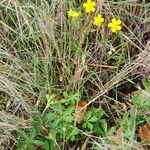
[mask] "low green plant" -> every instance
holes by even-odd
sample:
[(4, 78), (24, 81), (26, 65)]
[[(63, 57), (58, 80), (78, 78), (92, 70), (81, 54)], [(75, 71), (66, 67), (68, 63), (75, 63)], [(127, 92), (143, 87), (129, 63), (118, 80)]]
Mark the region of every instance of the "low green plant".
[[(34, 147), (38, 147), (37, 146), (46, 150), (55, 149), (61, 149), (63, 146), (64, 142), (70, 141), (72, 142), (85, 139), (85, 134), (83, 134), (83, 132), (87, 132), (87, 133), (91, 132), (95, 134), (99, 134), (103, 135), (108, 132), (107, 131), (107, 122), (104, 118), (103, 120), (102, 118), (104, 114), (103, 110), (99, 108), (91, 108), (87, 110), (86, 116), (82, 124), (77, 124), (75, 120), (75, 116), (74, 115), (76, 107), (75, 108), (76, 103), (80, 101), (80, 96), (79, 92), (75, 93), (75, 94), (64, 92), (63, 94), (63, 98), (60, 100), (57, 99), (55, 95), (46, 95), (47, 100), (47, 104), (45, 112), (46, 113), (42, 115), (40, 114), (36, 114), (33, 118), (33, 123), (31, 128), (27, 133), (23, 130), (18, 131), (18, 136), (19, 134), (20, 139), (17, 146), (18, 146), (18, 150), (20, 150), (25, 149), (30, 150)], [(82, 128), (82, 133), (81, 131)]]
[(138, 135), (137, 131), (138, 131), (140, 125), (148, 123), (150, 123), (149, 116), (146, 114), (149, 112), (150, 108), (150, 78), (148, 78), (142, 82), (144, 87), (145, 88), (137, 90), (131, 100), (131, 104), (132, 103), (131, 107), (128, 111), (124, 113), (122, 119), (119, 120), (118, 125), (120, 126), (123, 133), (124, 137), (125, 140), (136, 139), (137, 141)]
[(39, 146), (40, 147), (44, 149), (45, 150), (49, 150), (50, 146), (49, 148), (49, 144), (47, 140), (46, 139), (44, 140), (40, 140), (36, 137), (42, 132), (42, 118), (40, 114), (37, 114), (33, 116), (33, 121), (32, 126), (28, 133), (23, 130), (19, 130), (18, 133), (18, 137), (19, 135), (20, 139), (17, 145), (18, 150), (31, 150), (33, 149), (33, 145)]
[(104, 113), (104, 111), (100, 108), (94, 108), (90, 109), (87, 113), (86, 118), (85, 116), (85, 121), (83, 125), (83, 128), (87, 130), (87, 131), (89, 130), (96, 133), (98, 135), (105, 135), (108, 131), (108, 125), (106, 119), (103, 119)]
[(59, 101), (58, 100), (54, 98), (50, 100), (51, 105), (50, 106), (51, 111), (50, 111), (46, 114), (45, 118), (44, 118), (48, 125), (49, 133), (49, 138), (50, 140), (55, 139), (59, 139), (58, 141), (66, 140), (71, 140), (71, 141), (75, 140), (75, 135), (79, 133), (78, 132), (76, 125), (74, 121), (74, 117), (73, 114), (75, 110), (75, 109), (74, 105), (80, 100), (79, 96), (77, 93), (73, 95), (74, 94), (69, 94), (66, 92), (63, 93), (64, 98)]
[[(97, 143), (96, 140), (93, 144), (93, 149), (104, 149), (108, 146), (105, 147), (105, 145), (112, 143), (112, 149), (119, 149), (118, 146), (121, 146), (120, 149), (125, 149), (125, 150), (134, 148), (133, 147), (133, 142), (135, 142), (135, 148), (139, 146), (140, 145), (136, 145), (136, 142), (140, 140), (139, 135), (139, 127), (145, 124), (149, 124), (150, 122), (149, 115), (148, 115), (150, 108), (150, 78), (148, 78), (143, 81), (143, 89), (139, 88), (141, 89), (137, 90), (131, 99), (131, 102), (129, 107), (128, 110), (124, 111), (117, 109), (118, 115), (119, 116), (116, 120), (115, 124), (113, 126), (109, 127), (108, 126), (108, 121), (103, 119), (103, 118), (98, 121), (98, 120), (95, 122), (101, 125), (101, 128), (98, 128), (98, 125), (96, 128), (97, 133), (101, 133), (98, 135), (102, 135), (102, 137)], [(88, 116), (85, 122), (85, 123), (89, 120), (90, 120)], [(92, 125), (88, 125), (91, 127), (89, 128), (93, 128), (93, 122)], [(117, 137), (117, 141), (116, 139)]]
[(143, 81), (144, 90), (140, 89), (142, 90), (138, 90), (132, 100), (133, 104), (138, 108), (139, 111), (143, 113), (149, 110), (150, 110), (150, 78), (147, 78), (147, 79)]
[(149, 119), (146, 114), (150, 109), (150, 97), (149, 93), (150, 89), (150, 78), (143, 81), (144, 89), (141, 89), (136, 92), (132, 99), (132, 104), (130, 109), (123, 114), (121, 118), (116, 121), (117, 126), (109, 125), (109, 121), (106, 120), (104, 110), (101, 108), (88, 108), (84, 119), (81, 124), (77, 124), (74, 114), (75, 114), (76, 105), (81, 99), (80, 92), (72, 93), (64, 92), (60, 101), (56, 95), (46, 94), (47, 104), (43, 114), (37, 114), (33, 116), (33, 122), (31, 127), (28, 131), (20, 130), (18, 132), (20, 139), (17, 146), (19, 150), (27, 149), (25, 150), (31, 150), (35, 147), (39, 147), (46, 150), (61, 149), (65, 143), (69, 141), (73, 142), (86, 139), (84, 132), (85, 133), (91, 133), (97, 136), (104, 137), (107, 139), (101, 143), (108, 143), (111, 141), (105, 137), (113, 136), (119, 127), (123, 135), (123, 139), (126, 141), (130, 141), (131, 138), (137, 140), (138, 137), (137, 130), (140, 124), (147, 122), (148, 124)]

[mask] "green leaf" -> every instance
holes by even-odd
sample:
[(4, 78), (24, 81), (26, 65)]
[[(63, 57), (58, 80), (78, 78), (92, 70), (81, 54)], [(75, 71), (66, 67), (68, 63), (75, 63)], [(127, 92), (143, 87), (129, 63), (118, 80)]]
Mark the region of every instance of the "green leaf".
[(104, 133), (101, 128), (102, 127), (97, 126), (99, 127), (95, 127), (95, 130), (97, 134), (103, 135)]
[(73, 112), (74, 108), (73, 107), (69, 107), (63, 112), (63, 116), (65, 116), (69, 115)]
[(146, 90), (149, 91), (150, 91), (150, 78), (147, 78), (147, 80), (143, 81), (143, 84)]
[(101, 109), (98, 113), (98, 119), (99, 119), (104, 115), (104, 111)]
[(88, 120), (91, 122), (95, 122), (99, 119), (95, 116), (94, 116), (90, 119)]
[(101, 126), (105, 134), (107, 133), (107, 123), (105, 119), (102, 119), (101, 122)]
[(63, 121), (65, 121), (69, 123), (71, 123), (74, 119), (74, 117), (70, 115), (71, 116), (63, 116)]
[(30, 143), (28, 143), (26, 147), (26, 150), (34, 150), (32, 148), (32, 144)]
[(26, 140), (19, 140), (19, 142), (17, 144), (17, 149), (20, 150), (24, 150), (24, 146), (26, 145)]
[(87, 126), (91, 131), (93, 128), (93, 124), (89, 123), (88, 122)]
[(61, 118), (56, 118), (56, 120), (55, 120), (51, 123), (49, 127), (52, 128), (56, 129), (59, 125), (61, 123), (61, 119), (60, 121)]
[(33, 124), (34, 128), (38, 131), (41, 130), (42, 126), (42, 116), (39, 114), (35, 114), (33, 117)]
[(21, 130), (19, 131), (18, 132), (18, 136), (19, 136), (24, 139), (28, 140), (29, 139), (29, 135), (24, 132), (26, 131)]
[(65, 99), (67, 99), (69, 95), (68, 94), (67, 92), (63, 92), (63, 95)]
[(112, 136), (116, 130), (116, 127), (111, 127), (108, 131), (107, 136)]
[[(66, 130), (68, 131), (66, 136), (66, 140), (69, 140), (73, 142), (75, 139), (76, 141), (76, 135), (80, 134), (79, 133), (78, 129), (75, 127), (74, 128), (70, 128), (70, 130)], [(69, 128), (68, 128), (68, 129), (69, 129)]]
[(54, 120), (59, 117), (56, 113), (51, 113), (51, 112), (47, 114), (45, 118), (46, 121), (50, 121)]
[(134, 96), (132, 100), (135, 105), (140, 106), (138, 105), (143, 105), (145, 101), (145, 97), (142, 95), (140, 91), (138, 92), (137, 92), (135, 96)]
[(32, 143), (37, 146), (39, 146), (39, 147), (44, 149), (45, 150), (49, 150), (50, 149), (48, 141), (43, 141), (37, 140), (33, 140)]
[(33, 127), (30, 134), (30, 139), (34, 139), (36, 137), (37, 133), (37, 131), (35, 127)]
[(92, 115), (92, 111), (88, 111), (86, 116), (86, 120), (89, 120)]
[(59, 104), (55, 105), (54, 106), (54, 110), (60, 114), (64, 113), (63, 112), (63, 108), (64, 109), (62, 105), (61, 104), (60, 102)]

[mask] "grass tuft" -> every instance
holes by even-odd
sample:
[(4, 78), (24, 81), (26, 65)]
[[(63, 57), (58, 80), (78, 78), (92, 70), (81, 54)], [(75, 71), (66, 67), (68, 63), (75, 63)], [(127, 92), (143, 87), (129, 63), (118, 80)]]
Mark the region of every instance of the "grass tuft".
[[(9, 1), (3, 0), (0, 3), (0, 149), (16, 149), (21, 150), (40, 149), (51, 150), (60, 149), (64, 150), (71, 149), (138, 149), (148, 149), (149, 143), (145, 143), (140, 136), (139, 130), (144, 125), (150, 124), (149, 115), (149, 110), (150, 106), (149, 95), (150, 86), (149, 84), (150, 68), (149, 64), (150, 60), (150, 15), (149, 10), (150, 4), (147, 0), (140, 1), (130, 0), (132, 1), (97, 0), (95, 12), (89, 13), (84, 11), (83, 4), (87, 1), (70, 1), (26, 0), (13, 0)], [(120, 29), (114, 33), (107, 27), (112, 18), (121, 19)], [(105, 19), (99, 28), (93, 25), (93, 18), (100, 13)], [(80, 14), (74, 18), (68, 17), (67, 12), (72, 9)], [(80, 122), (75, 115), (82, 116)]]

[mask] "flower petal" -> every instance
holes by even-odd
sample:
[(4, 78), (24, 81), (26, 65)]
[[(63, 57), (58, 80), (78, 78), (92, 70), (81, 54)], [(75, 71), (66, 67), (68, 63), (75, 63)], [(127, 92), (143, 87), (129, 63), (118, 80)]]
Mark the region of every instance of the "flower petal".
[(116, 28), (112, 28), (111, 30), (112, 32), (116, 32), (117, 31)]
[(113, 23), (117, 22), (116, 21), (116, 19), (114, 18), (110, 21)]
[(104, 22), (104, 18), (101, 18), (101, 22)]
[(91, 6), (93, 7), (97, 4), (95, 2), (91, 2)]
[(96, 9), (93, 7), (91, 9), (92, 12), (95, 12)]
[(117, 24), (120, 25), (121, 24), (121, 20), (117, 20)]
[(83, 3), (83, 4), (84, 9), (87, 5), (86, 3)]
[(121, 26), (117, 26), (117, 30), (121, 31), (120, 30), (123, 28)]
[(108, 26), (110, 29), (112, 27), (112, 23), (109, 23)]

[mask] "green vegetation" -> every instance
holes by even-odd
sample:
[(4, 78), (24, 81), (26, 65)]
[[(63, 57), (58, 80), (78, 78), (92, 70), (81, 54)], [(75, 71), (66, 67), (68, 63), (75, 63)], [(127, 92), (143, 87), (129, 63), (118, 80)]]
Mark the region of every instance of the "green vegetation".
[(0, 149), (21, 150), (72, 150), (79, 149), (84, 150), (88, 149), (95, 150), (112, 150), (149, 149), (150, 143), (150, 63), (150, 40), (149, 36), (150, 30), (150, 16), (149, 12), (150, 4), (148, 1), (124, 1), (104, 0), (91, 1), (53, 0), (2, 0), (0, 3)]

